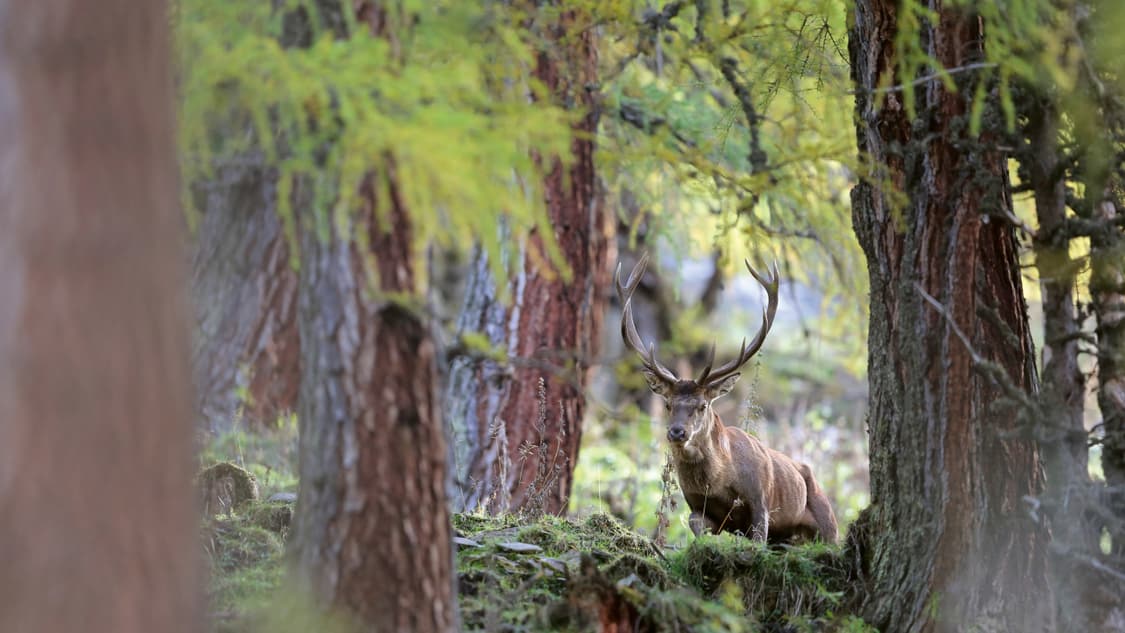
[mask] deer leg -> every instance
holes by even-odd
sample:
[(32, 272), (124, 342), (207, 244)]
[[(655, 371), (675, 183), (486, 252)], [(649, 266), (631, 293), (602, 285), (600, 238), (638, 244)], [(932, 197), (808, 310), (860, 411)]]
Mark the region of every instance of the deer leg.
[(838, 536), (838, 525), (829, 501), (827, 497), (814, 478), (810, 467), (805, 464), (798, 464), (799, 469), (806, 483), (807, 493), (807, 513), (811, 514), (812, 526), (820, 539), (830, 543), (836, 543)]
[(767, 540), (769, 525), (769, 511), (764, 501), (760, 501), (752, 505), (752, 519), (749, 537), (754, 540), (764, 542)]
[(708, 517), (698, 512), (692, 512), (689, 517), (689, 526), (693, 533), (697, 537), (702, 533), (706, 532), (714, 534), (718, 534), (718, 525)]

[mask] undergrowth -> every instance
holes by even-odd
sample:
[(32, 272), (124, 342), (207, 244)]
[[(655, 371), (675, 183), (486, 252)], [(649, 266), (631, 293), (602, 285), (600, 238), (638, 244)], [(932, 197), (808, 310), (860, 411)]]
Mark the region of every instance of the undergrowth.
[[(577, 519), (545, 515), (533, 520), (515, 515), (454, 514), (459, 607), (463, 630), (496, 632), (605, 630), (610, 624), (636, 632), (768, 632), (843, 631), (858, 633), (873, 630), (844, 612), (849, 569), (838, 547), (819, 544), (771, 548), (731, 534), (695, 539), (682, 549), (662, 549), (605, 513)], [(288, 504), (254, 502), (236, 512), (211, 519), (203, 524), (203, 543), (212, 571), (210, 607), (216, 629), (224, 632), (293, 630), (271, 625), (294, 599), (282, 590), (284, 540), (287, 535), (291, 508)]]

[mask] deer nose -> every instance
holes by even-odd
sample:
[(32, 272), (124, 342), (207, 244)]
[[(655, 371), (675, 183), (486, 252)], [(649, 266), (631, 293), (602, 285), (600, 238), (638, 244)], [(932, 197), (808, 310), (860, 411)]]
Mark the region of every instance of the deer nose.
[(671, 426), (668, 431), (667, 436), (670, 441), (677, 442), (683, 441), (686, 437), (686, 429), (682, 426)]

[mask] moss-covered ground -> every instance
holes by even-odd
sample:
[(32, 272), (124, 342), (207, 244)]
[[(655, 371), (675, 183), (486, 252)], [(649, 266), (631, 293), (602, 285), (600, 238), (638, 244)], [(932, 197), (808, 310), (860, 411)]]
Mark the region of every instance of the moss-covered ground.
[[(848, 569), (839, 548), (816, 544), (772, 549), (732, 535), (702, 537), (680, 549), (663, 551), (607, 514), (595, 514), (581, 519), (547, 516), (532, 520), (511, 516), (456, 515), (453, 520), (456, 538), (459, 599), (463, 630), (509, 632), (550, 630), (592, 631), (596, 630), (726, 632), (868, 631), (860, 620), (844, 614)], [(284, 571), (283, 553), (292, 507), (283, 503), (254, 502), (234, 513), (209, 519), (203, 526), (203, 544), (211, 564), (210, 606), (217, 629), (224, 631), (265, 631), (270, 611), (277, 611)]]

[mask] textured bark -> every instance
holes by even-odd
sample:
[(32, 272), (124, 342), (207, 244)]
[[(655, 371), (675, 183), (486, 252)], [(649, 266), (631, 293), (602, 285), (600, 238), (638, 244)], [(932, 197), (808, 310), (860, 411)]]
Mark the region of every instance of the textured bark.
[[(290, 264), (289, 245), (277, 213), (277, 169), (259, 152), (249, 152), (215, 167), (216, 178), (195, 183), (203, 198), (203, 218), (194, 242), (192, 292), (196, 313), (193, 347), (193, 375), (197, 389), (196, 409), (202, 425), (213, 434), (231, 429), (238, 420), (257, 428), (275, 422), (279, 415), (296, 409), (300, 372), (300, 343), (297, 322), (297, 274)], [(284, 13), (280, 44), (285, 47), (309, 47), (314, 39), (310, 16), (303, 6)], [(343, 35), (340, 2), (319, 0), (315, 3), (321, 24)], [(310, 203), (306, 200), (289, 200), (295, 208)]]
[[(451, 505), (457, 511), (471, 511), (485, 504), (486, 499), (500, 496), (499, 483), (502, 479), (497, 471), (512, 460), (507, 449), (506, 436), (497, 422), (500, 411), (508, 396), (513, 373), (508, 365), (494, 359), (480, 357), (462, 349), (451, 354), (444, 400), (446, 420), (450, 435), (453, 478)], [(494, 278), (490, 273), (487, 254), (478, 248), (474, 253), (466, 283), (463, 303), (457, 323), (459, 335), (474, 333), (483, 335), (493, 348), (507, 349), (508, 311), (496, 295)]]
[(25, 633), (75, 631), (142, 633), (199, 631), (201, 609), (194, 500), (185, 284), (175, 156), (167, 8), (164, 2), (42, 0), (30, 3), (0, 3), (0, 410), (0, 630)]
[[(885, 73), (893, 73), (898, 1), (862, 0), (856, 3), (850, 50), (857, 91), (857, 135), (859, 148), (887, 181), (862, 183), (853, 190), (853, 222), (868, 262), (871, 290), (869, 431), (873, 504), (862, 514), (849, 539), (860, 560), (864, 587), (863, 617), (882, 631), (959, 631), (974, 627), (1037, 632), (1054, 628), (1046, 577), (1046, 532), (1022, 511), (1022, 497), (1040, 493), (1042, 478), (1036, 446), (998, 386), (975, 367), (971, 353), (955, 334), (953, 324), (967, 335), (976, 354), (1007, 374), (1015, 387), (1028, 391), (1034, 387), (1034, 367), (1013, 231), (1008, 223), (982, 215), (1010, 208), (1005, 158), (987, 132), (979, 140), (968, 137), (969, 90), (947, 92), (939, 81), (926, 81), (916, 88), (918, 115), (908, 117), (899, 92), (874, 93)], [(977, 22), (935, 2), (928, 3), (940, 15), (937, 24), (922, 26), (923, 47), (946, 68), (978, 61), (982, 37)], [(918, 287), (945, 305), (946, 317), (925, 303)], [(909, 197), (899, 210), (884, 192), (902, 190)], [(896, 84), (913, 78), (893, 77)]]
[[(394, 173), (368, 174), (359, 191), (364, 204), (345, 228), (334, 228), (326, 240), (320, 238), (312, 208), (298, 210), (301, 257), (298, 316), (301, 344), (301, 381), (299, 401), (300, 488), (291, 547), (294, 570), (299, 581), (321, 607), (344, 613), (363, 630), (417, 632), (451, 631), (457, 629), (450, 517), (447, 502), (447, 446), (436, 400), (435, 344), (419, 313), (397, 302), (418, 292), (411, 218), (397, 191)], [(355, 6), (357, 18), (379, 36), (386, 25), (380, 5), (363, 1)], [(342, 4), (319, 0), (323, 24), (343, 24), (337, 16)], [(389, 198), (377, 199), (377, 190)]]
[[(609, 279), (605, 212), (598, 192), (593, 158), (597, 116), (587, 85), (596, 79), (596, 51), (592, 29), (567, 34), (575, 16), (567, 10), (551, 28), (551, 46), (538, 54), (536, 73), (559, 102), (586, 111), (571, 147), (572, 164), (567, 169), (556, 163), (545, 181), (547, 210), (556, 241), (573, 275), (570, 280), (543, 270), (533, 258), (526, 257), (509, 281), (512, 299), (510, 308), (498, 306), (482, 255), (474, 264), (459, 325), (462, 331), (482, 332), (512, 360), (510, 368), (470, 359), (454, 359), (446, 399), (453, 403), (448, 411), (458, 450), (456, 479), (462, 496), (454, 501), (463, 509), (484, 504), (494, 510), (520, 509), (535, 512), (562, 513), (567, 507), (585, 411), (584, 389), (591, 360), (596, 353)], [(536, 245), (542, 237), (533, 234), (529, 239)]]
[[(390, 224), (386, 233), (377, 226), (371, 180), (363, 187), (368, 207), (355, 219), (350, 233), (333, 235), (326, 243), (318, 239), (307, 213), (301, 219), (300, 321), (303, 361), (299, 413), (300, 435), (300, 488), (293, 543), (296, 572), (321, 605), (338, 608), (372, 631), (446, 631), (454, 628), (451, 534), (446, 501), (446, 444), (434, 397), (434, 348), (426, 326), (415, 313), (387, 298), (384, 293), (414, 293), (415, 287), (410, 220), (397, 196), (390, 201)], [(370, 250), (366, 253), (351, 237), (365, 234)], [(364, 264), (373, 255), (376, 272)]]
[(299, 364), (300, 355), (296, 313), (297, 274), (289, 264), (289, 248), (276, 212), (276, 172), (264, 165), (261, 156), (244, 156), (245, 162), (219, 168), (216, 180), (208, 183), (202, 220), (194, 245), (192, 294), (197, 311), (192, 366), (197, 392), (196, 410), (206, 428), (213, 433), (230, 430), (238, 419), (255, 427), (272, 423), (284, 412), (295, 410), (300, 377)]

